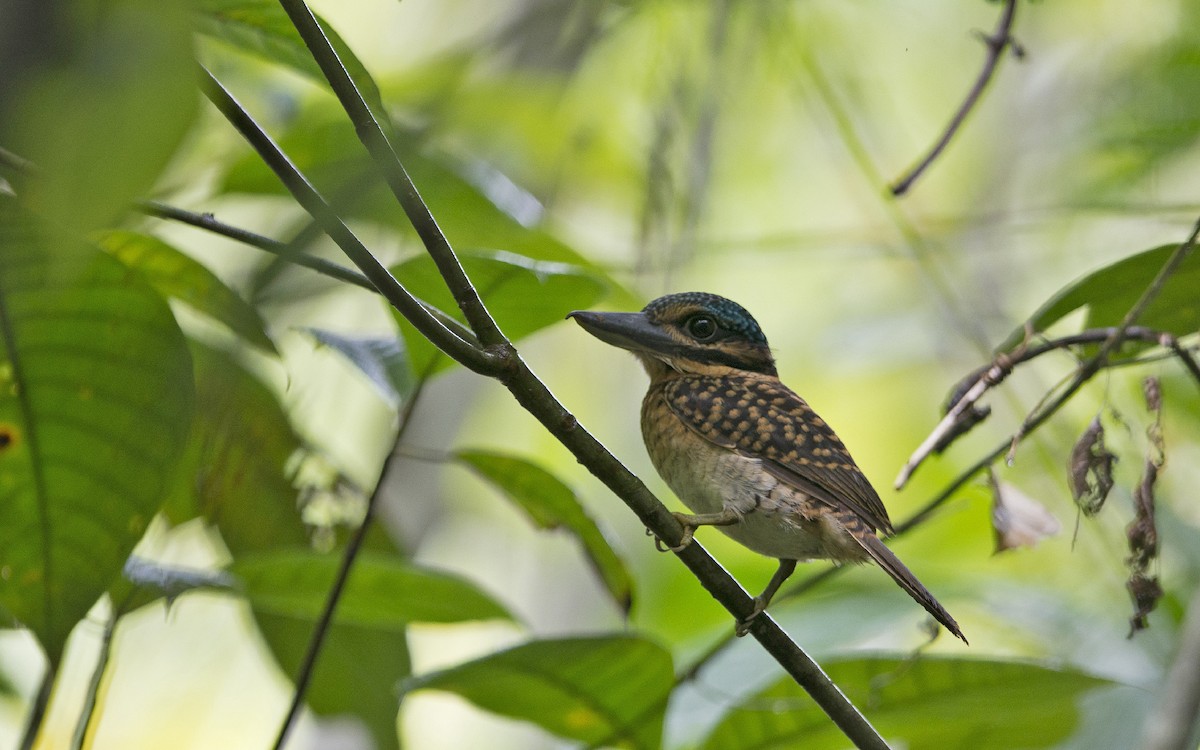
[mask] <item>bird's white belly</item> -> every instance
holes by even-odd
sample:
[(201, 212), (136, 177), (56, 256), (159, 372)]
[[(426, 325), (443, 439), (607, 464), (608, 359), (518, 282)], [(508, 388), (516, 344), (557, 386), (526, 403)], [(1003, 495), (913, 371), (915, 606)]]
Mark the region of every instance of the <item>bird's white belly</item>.
[(718, 448), (698, 439), (686, 446), (675, 445), (677, 453), (667, 461), (655, 461), (656, 467), (672, 491), (696, 514), (717, 513), (730, 506), (743, 518), (736, 524), (716, 528), (755, 552), (777, 558), (803, 560), (817, 558), (842, 557), (830, 553), (830, 545), (821, 538), (831, 532), (824, 520), (805, 516), (805, 495), (785, 485), (761, 468), (761, 461)]

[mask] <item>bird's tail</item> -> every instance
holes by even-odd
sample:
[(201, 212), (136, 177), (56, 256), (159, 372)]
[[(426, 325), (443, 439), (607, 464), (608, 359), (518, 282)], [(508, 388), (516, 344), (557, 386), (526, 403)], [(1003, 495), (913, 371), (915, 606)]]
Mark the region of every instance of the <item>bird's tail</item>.
[(873, 533), (856, 533), (858, 529), (851, 529), (853, 536), (876, 563), (895, 580), (895, 582), (939, 622), (965, 643), (969, 643), (954, 619), (937, 600), (883, 542)]

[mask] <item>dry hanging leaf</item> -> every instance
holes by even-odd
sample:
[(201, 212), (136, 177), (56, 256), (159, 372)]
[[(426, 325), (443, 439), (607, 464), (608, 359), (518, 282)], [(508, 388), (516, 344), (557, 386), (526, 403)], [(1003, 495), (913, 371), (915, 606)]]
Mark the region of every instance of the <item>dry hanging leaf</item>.
[(996, 542), (996, 553), (1019, 547), (1033, 547), (1041, 540), (1057, 534), (1061, 529), (1061, 523), (1044, 505), (1033, 499), (1010, 484), (996, 482), (993, 476), (992, 484), (993, 494), (992, 519)]
[(1104, 429), (1098, 414), (1089, 425), (1072, 450), (1068, 468), (1069, 484), (1076, 504), (1084, 515), (1093, 516), (1100, 511), (1113, 485), (1112, 469), (1117, 457), (1107, 450), (1104, 443)]

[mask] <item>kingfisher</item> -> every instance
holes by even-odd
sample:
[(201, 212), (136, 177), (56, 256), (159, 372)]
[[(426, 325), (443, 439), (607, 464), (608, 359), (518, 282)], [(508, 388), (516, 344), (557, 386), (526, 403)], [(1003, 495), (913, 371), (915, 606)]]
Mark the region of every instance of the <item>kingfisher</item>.
[(837, 563), (873, 561), (952, 634), (967, 642), (956, 621), (876, 534), (893, 534), (893, 528), (881, 499), (833, 430), (804, 400), (780, 381), (767, 339), (751, 314), (737, 303), (712, 293), (692, 292), (660, 296), (638, 313), (576, 311), (567, 315), (601, 341), (634, 353), (651, 379), (640, 410), (643, 439), (653, 465), (669, 487), (693, 513), (673, 513), (685, 531), (676, 552), (690, 544), (697, 527), (713, 525), (750, 550), (778, 559), (778, 567), (762, 593), (755, 597), (751, 616), (737, 624), (737, 635), (744, 635), (800, 561), (827, 559)]

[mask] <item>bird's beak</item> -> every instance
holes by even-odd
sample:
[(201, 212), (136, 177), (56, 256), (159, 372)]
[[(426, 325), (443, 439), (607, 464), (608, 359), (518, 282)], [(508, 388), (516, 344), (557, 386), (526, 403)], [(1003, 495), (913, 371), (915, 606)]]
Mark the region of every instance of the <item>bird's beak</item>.
[(576, 311), (568, 314), (567, 318), (572, 318), (589, 333), (608, 344), (631, 351), (651, 353), (669, 351), (677, 346), (677, 342), (672, 339), (660, 328), (650, 323), (642, 312), (633, 313)]

